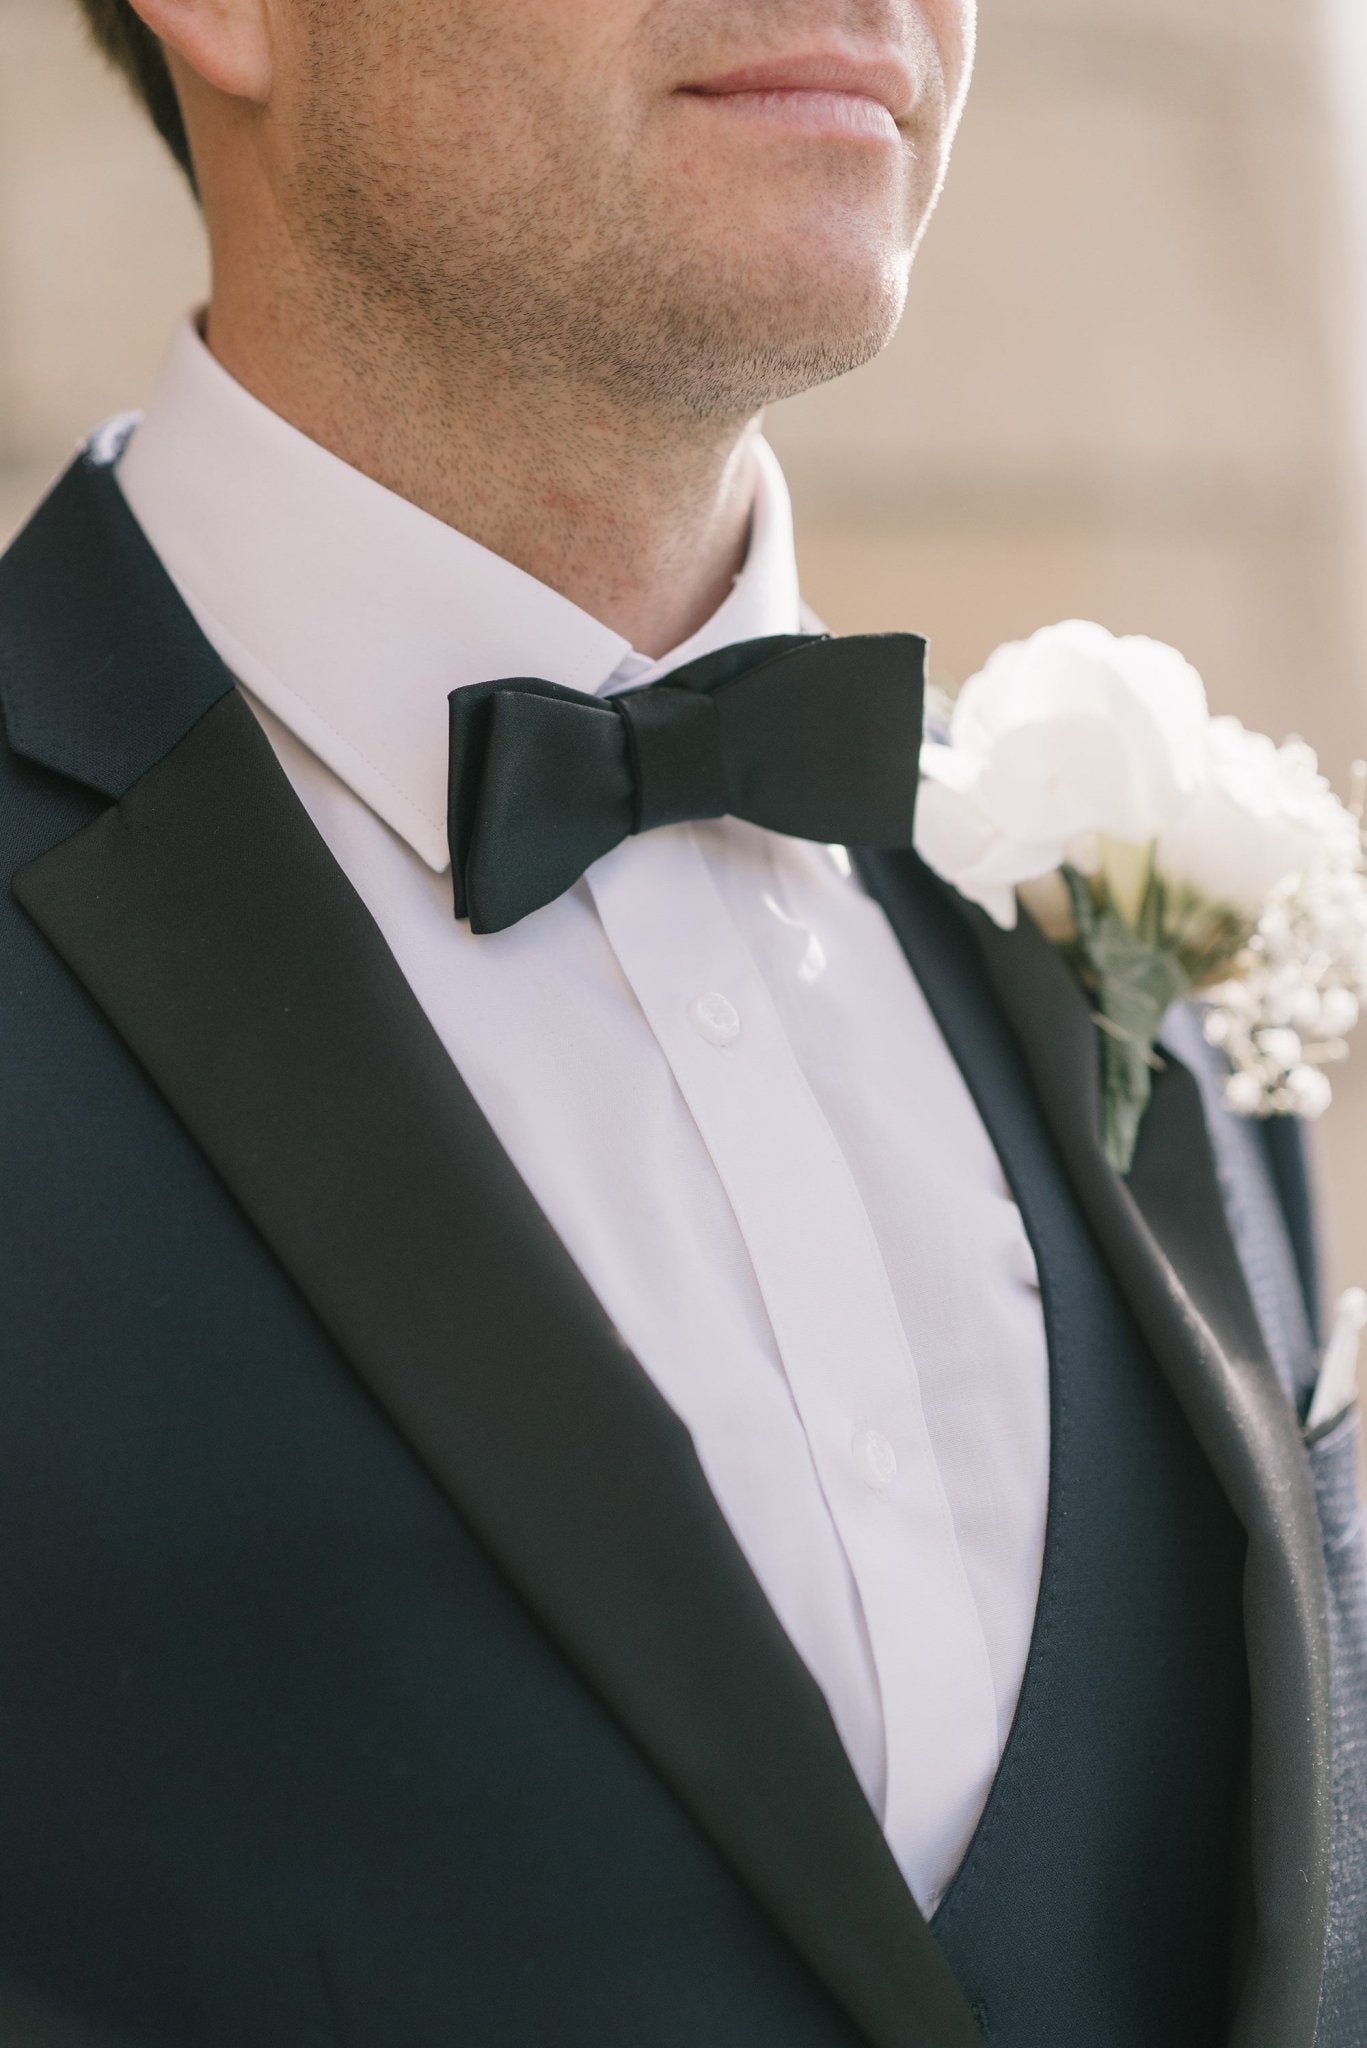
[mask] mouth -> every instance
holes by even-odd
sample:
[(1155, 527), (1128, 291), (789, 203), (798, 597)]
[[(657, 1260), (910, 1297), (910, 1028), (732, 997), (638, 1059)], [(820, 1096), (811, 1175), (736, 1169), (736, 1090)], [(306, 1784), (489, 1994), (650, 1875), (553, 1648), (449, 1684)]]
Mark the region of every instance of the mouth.
[(680, 93), (715, 111), (755, 121), (848, 140), (895, 142), (901, 140), (901, 124), (910, 118), (917, 100), (916, 82), (908, 65), (892, 50), (861, 57), (827, 50), (769, 59), (681, 87)]

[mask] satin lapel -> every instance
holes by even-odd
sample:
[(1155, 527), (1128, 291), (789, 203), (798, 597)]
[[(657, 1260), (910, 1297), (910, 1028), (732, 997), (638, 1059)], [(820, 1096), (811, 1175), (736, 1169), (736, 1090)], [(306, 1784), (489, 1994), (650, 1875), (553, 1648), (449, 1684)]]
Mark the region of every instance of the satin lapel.
[[(1157, 1079), (1133, 1172), (1125, 1183), (1108, 1166), (1099, 1142), (1097, 1037), (1084, 996), (1060, 957), (1030, 921), (1005, 934), (906, 855), (864, 854), (858, 863), (868, 885), (881, 901), (956, 1055), (973, 1044), (973, 1005), (994, 1001), (1010, 1023), (1063, 1163), (1099, 1243), (1197, 1438), (1248, 1533), (1245, 1614), (1252, 1698), (1253, 1945), (1231, 2041), (1233, 2048), (1312, 2048), (1322, 1975), (1332, 1826), (1332, 1756), (1322, 1535), (1297, 1419), (1269, 1360), (1226, 1221), (1196, 1083), (1173, 1059)], [(981, 1074), (973, 1091), (984, 1106), (992, 1098), (994, 1078)]]
[(353, 1367), (572, 1664), (605, 1701), (727, 1860), (876, 2048), (966, 2048), (980, 2040), (959, 1990), (910, 1897), (850, 1768), (821, 1696), (760, 1593), (707, 1488), (687, 1434), (624, 1347), (477, 1109), (367, 916), (298, 803), (244, 700), (226, 695), (111, 810), (20, 873), (15, 893), (160, 1088)]

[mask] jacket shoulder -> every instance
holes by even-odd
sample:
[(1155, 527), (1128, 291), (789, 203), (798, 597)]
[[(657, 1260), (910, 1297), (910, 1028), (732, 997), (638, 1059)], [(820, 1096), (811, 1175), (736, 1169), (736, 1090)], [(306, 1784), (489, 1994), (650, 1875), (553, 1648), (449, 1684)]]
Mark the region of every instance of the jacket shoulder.
[(108, 798), (120, 798), (234, 683), (205, 638), (124, 499), (113, 468), (121, 443), (114, 424), (92, 436), (0, 558), (0, 718), (11, 749), (31, 764), (52, 770)]

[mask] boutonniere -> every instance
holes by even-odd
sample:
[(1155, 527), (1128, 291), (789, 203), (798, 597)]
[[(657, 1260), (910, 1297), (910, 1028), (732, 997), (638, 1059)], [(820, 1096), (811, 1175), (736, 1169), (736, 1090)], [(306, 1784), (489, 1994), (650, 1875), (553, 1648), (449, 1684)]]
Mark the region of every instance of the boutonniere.
[(1227, 1055), (1225, 1100), (1238, 1115), (1317, 1117), (1331, 1100), (1326, 1066), (1343, 1058), (1367, 990), (1367, 862), (1364, 858), (1362, 767), (1351, 807), (1334, 795), (1310, 748), (1294, 738), (1280, 746), (1229, 717), (1211, 717), (1201, 678), (1176, 650), (1143, 637), (1116, 638), (1095, 623), (1067, 622), (998, 649), (949, 704), (947, 727), (924, 742), (916, 844), (927, 864), (1006, 929), (1015, 926), (1020, 902), (1065, 955), (1090, 996), (1102, 1043), (1102, 1131), (1107, 1156), (1119, 1172), (1129, 1171), (1157, 1059), (1155, 1044), (1168, 1007), (1189, 994), (1203, 1005), (1207, 1038)]

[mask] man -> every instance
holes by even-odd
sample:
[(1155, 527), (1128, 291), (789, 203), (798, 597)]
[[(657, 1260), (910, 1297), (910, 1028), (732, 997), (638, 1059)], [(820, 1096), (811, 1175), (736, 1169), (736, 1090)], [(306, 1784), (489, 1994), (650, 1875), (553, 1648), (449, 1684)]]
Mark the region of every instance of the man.
[(1189, 1019), (1177, 1016), (1128, 1183), (1099, 1149), (1095, 1036), (1085, 999), (1037, 931), (996, 934), (910, 853), (922, 647), (908, 636), (832, 643), (799, 608), (783, 479), (757, 431), (762, 406), (869, 358), (892, 333), (964, 98), (975, 27), (965, 0), (83, 0), (197, 186), (213, 251), (212, 301), (178, 336), (146, 415), (102, 428), (0, 564), (6, 1015), (0, 1718), (0, 2038), (144, 2048), (969, 2048), (1352, 2048), (1367, 2038), (1363, 1582), (1351, 1413), (1302, 1441), (1317, 1361), (1305, 1183), (1288, 1133), (1227, 1122)]

